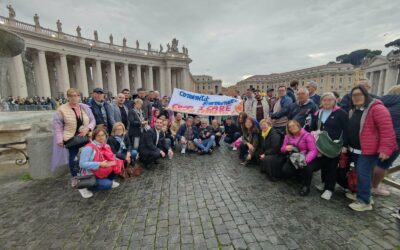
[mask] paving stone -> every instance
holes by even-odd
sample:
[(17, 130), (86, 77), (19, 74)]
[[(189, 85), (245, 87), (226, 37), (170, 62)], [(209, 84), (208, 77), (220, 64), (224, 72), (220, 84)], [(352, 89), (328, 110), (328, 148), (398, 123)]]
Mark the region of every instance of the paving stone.
[[(77, 191), (68, 187), (68, 176), (53, 180), (18, 182), (7, 185), (0, 184), (0, 200), (5, 201), (0, 203), (0, 248), (9, 249), (194, 249), (339, 249), (395, 249), (400, 243), (398, 221), (390, 215), (397, 210), (400, 197), (400, 190), (390, 188), (392, 195), (388, 197), (377, 197), (373, 212), (358, 213), (351, 211), (342, 193), (336, 192), (330, 202), (323, 201), (313, 189), (308, 197), (297, 196), (298, 184), (295, 180), (291, 180), (271, 183), (260, 173), (254, 164), (246, 168), (238, 166), (237, 153), (222, 145), (211, 156), (201, 156), (193, 154), (183, 155), (177, 154), (173, 161), (163, 161), (152, 171), (143, 170), (142, 176), (122, 181), (118, 189), (95, 193), (91, 199), (82, 199)], [(314, 182), (321, 180), (319, 171), (314, 178)], [(207, 166), (204, 172), (204, 162), (213, 162)]]

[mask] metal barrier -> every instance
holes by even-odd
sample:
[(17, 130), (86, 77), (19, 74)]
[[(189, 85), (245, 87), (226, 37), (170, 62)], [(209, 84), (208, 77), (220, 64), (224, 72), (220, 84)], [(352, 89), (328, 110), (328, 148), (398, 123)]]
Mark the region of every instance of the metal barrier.
[(9, 108), (7, 111), (13, 112), (20, 111), (38, 111), (53, 110), (51, 105), (23, 105), (13, 104), (9, 104)]

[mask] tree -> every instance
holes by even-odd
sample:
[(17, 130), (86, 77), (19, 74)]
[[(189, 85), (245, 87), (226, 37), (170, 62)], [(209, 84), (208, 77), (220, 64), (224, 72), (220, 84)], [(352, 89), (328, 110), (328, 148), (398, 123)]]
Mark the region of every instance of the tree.
[(349, 54), (344, 54), (337, 57), (336, 60), (337, 61), (340, 63), (349, 63), (353, 65), (360, 65), (364, 59), (370, 56), (371, 57), (376, 56), (374, 55), (379, 55), (383, 52), (379, 50), (370, 51), (372, 50), (366, 49), (361, 49), (359, 50), (353, 51)]
[(400, 53), (400, 39), (396, 39), (398, 40), (395, 40), (389, 43), (385, 44), (386, 49), (387, 48), (390, 47), (394, 47), (397, 49), (394, 52), (395, 54)]

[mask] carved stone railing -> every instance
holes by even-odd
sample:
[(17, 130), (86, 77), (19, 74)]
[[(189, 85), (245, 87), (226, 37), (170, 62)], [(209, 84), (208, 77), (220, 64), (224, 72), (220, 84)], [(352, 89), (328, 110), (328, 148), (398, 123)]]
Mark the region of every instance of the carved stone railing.
[(104, 50), (110, 50), (115, 53), (124, 53), (140, 55), (149, 56), (164, 57), (166, 56), (178, 58), (188, 58), (188, 55), (179, 52), (175, 52), (171, 51), (163, 52), (152, 50), (137, 49), (135, 48), (112, 44), (104, 42), (76, 36), (72, 35), (46, 28), (42, 27), (38, 27), (34, 25), (20, 21), (16, 20), (11, 20), (8, 18), (0, 15), (0, 25), (4, 25), (16, 32), (20, 31), (33, 33), (36, 35), (43, 36), (49, 39), (54, 40), (62, 40), (86, 46), (86, 47), (94, 49), (97, 48)]

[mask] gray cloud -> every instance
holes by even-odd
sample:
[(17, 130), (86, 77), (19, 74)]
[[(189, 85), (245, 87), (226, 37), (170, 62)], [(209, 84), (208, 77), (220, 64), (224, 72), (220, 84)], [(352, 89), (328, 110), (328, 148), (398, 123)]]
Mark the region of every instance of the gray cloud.
[[(33, 15), (38, 12), (42, 26), (55, 29), (55, 23), (58, 18), (63, 22), (63, 30), (73, 34), (77, 25), (82, 26), (82, 34), (87, 37), (93, 37), (93, 30), (98, 30), (100, 39), (107, 42), (109, 34), (113, 34), (115, 43), (122, 43), (122, 38), (126, 36), (129, 46), (133, 46), (137, 38), (144, 48), (149, 40), (156, 49), (161, 42), (164, 46), (175, 36), (180, 42), (180, 46), (187, 46), (193, 62), (190, 66), (192, 74), (209, 74), (224, 81), (225, 85), (234, 84), (245, 75), (281, 72), (319, 65), (335, 59), (337, 55), (361, 48), (388, 50), (383, 47), (385, 43), (400, 37), (400, 5), (395, 1), (354, 0), (350, 1), (285, 0), (275, 1), (237, 0), (233, 1), (201, 0), (158, 0), (135, 1), (123, 0), (119, 1), (103, 0), (73, 0), (53, 1), (33, 0), (28, 1), (18, 0), (11, 2), (17, 14), (17, 18), (33, 24)], [(6, 6), (1, 6), (3, 14)]]

